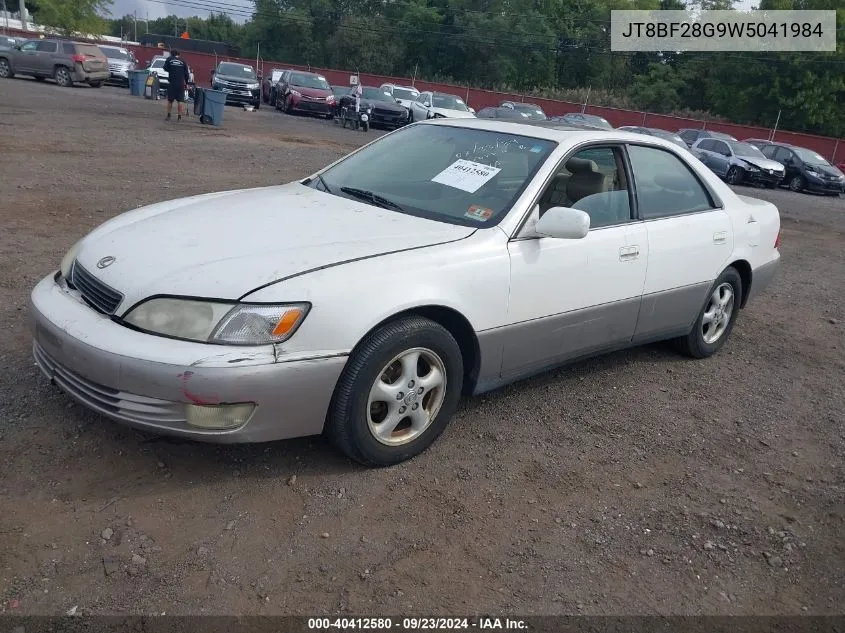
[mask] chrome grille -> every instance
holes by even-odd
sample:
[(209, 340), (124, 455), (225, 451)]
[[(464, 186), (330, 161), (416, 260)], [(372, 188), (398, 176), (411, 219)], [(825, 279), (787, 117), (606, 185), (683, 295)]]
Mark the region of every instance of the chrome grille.
[(123, 299), (123, 295), (103, 283), (82, 267), (76, 260), (72, 267), (69, 283), (80, 292), (83, 298), (87, 302), (98, 311), (108, 315), (113, 314)]

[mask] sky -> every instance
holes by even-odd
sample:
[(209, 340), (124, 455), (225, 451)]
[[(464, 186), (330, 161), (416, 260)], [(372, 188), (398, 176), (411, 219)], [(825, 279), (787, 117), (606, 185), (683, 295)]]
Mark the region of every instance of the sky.
[[(120, 17), (137, 11), (137, 17), (153, 19), (175, 14), (181, 17), (190, 17), (196, 15), (203, 17), (207, 16), (209, 11), (196, 8), (200, 6), (209, 6), (242, 7), (250, 11), (254, 6), (252, 0), (180, 0), (178, 4), (170, 4), (165, 0), (114, 0), (111, 10), (112, 17)], [(239, 11), (231, 14), (232, 19), (238, 22), (242, 22), (246, 16)], [(184, 4), (194, 6), (179, 6)]]

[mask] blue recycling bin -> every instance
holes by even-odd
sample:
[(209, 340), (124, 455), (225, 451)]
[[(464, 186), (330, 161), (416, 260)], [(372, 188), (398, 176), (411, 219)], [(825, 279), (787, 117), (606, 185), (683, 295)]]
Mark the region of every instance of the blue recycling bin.
[(144, 86), (147, 74), (147, 70), (128, 70), (130, 94), (133, 96), (143, 96), (144, 92)]
[(216, 126), (222, 125), (226, 101), (226, 93), (222, 91), (209, 89), (202, 89), (203, 94), (200, 118), (201, 123), (210, 123)]

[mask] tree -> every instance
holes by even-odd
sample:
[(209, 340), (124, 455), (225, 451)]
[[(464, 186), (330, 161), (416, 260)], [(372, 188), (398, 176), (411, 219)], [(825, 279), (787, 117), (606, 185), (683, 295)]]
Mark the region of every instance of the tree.
[(31, 4), (33, 17), (37, 23), (55, 28), (65, 36), (71, 36), (75, 34), (96, 34), (106, 32), (108, 27), (105, 19), (101, 16), (108, 11), (114, 0), (33, 0)]

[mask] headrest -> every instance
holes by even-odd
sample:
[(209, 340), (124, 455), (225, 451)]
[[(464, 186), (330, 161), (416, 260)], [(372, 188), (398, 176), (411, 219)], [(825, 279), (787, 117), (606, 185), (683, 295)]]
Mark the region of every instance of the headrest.
[(566, 169), (572, 173), (589, 172), (597, 172), (598, 168), (597, 164), (591, 160), (574, 157), (568, 160), (566, 164)]

